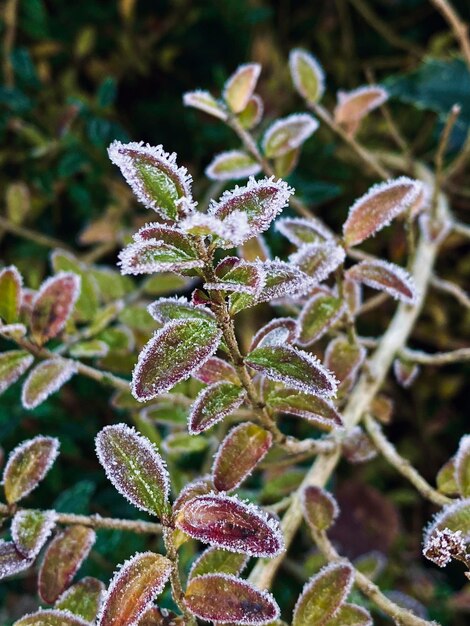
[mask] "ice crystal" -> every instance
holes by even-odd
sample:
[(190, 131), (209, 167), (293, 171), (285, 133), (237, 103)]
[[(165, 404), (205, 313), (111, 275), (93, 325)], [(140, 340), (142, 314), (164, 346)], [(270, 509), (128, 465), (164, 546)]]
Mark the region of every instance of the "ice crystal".
[(252, 237), (251, 230), (247, 214), (240, 210), (235, 210), (234, 212), (222, 220), (210, 214), (200, 213), (195, 213), (181, 221), (181, 228), (192, 234), (201, 235), (209, 235), (214, 236), (218, 239), (217, 243), (224, 248), (231, 248), (240, 244)]
[(452, 559), (466, 554), (466, 543), (462, 535), (462, 531), (452, 531), (448, 528), (438, 529), (427, 539), (423, 548), (423, 555), (441, 568), (445, 567)]

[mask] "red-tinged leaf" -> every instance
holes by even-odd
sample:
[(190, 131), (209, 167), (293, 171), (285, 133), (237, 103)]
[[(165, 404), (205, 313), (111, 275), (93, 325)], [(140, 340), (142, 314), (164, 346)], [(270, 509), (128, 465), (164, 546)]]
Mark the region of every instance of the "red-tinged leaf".
[(344, 602), (349, 594), (354, 580), (354, 572), (351, 566), (345, 563), (334, 563), (325, 567), (305, 585), (295, 607), (293, 617), (292, 626), (321, 626), (326, 623), (328, 619), (333, 617), (336, 612)]
[(216, 455), (213, 467), (213, 479), (215, 488), (219, 491), (224, 491), (228, 492), (238, 487), (250, 474), (267, 453), (272, 443), (272, 435), (260, 426), (247, 422), (232, 429), (222, 442)]
[(34, 559), (23, 556), (16, 548), (15, 544), (12, 542), (7, 542), (0, 539), (0, 580), (29, 568), (33, 563)]
[(242, 293), (251, 295), (255, 297), (260, 293), (265, 284), (265, 275), (260, 264), (252, 263), (248, 263), (244, 261), (239, 261), (233, 268), (226, 272), (221, 280), (203, 284), (206, 290), (211, 290), (231, 292)]
[(298, 343), (302, 346), (310, 346), (322, 337), (341, 317), (345, 311), (344, 303), (342, 299), (328, 294), (317, 293), (306, 302), (299, 315), (299, 330)]
[(204, 477), (196, 479), (188, 483), (181, 491), (173, 504), (173, 513), (176, 514), (185, 503), (197, 496), (210, 494), (213, 490), (212, 476), (204, 476)]
[(332, 526), (339, 513), (339, 509), (336, 501), (332, 494), (317, 486), (309, 486), (304, 489), (301, 496), (301, 504), (304, 517), (308, 524), (314, 529), (321, 531), (325, 531)]
[(369, 612), (363, 607), (352, 604), (344, 603), (333, 617), (323, 625), (326, 626), (372, 626), (373, 622)]
[(43, 479), (57, 458), (59, 447), (59, 441), (55, 438), (40, 436), (25, 441), (12, 451), (3, 472), (3, 481), (6, 499), (9, 504), (17, 502), (33, 491)]
[(104, 584), (98, 579), (90, 577), (86, 577), (81, 580), (64, 591), (64, 592), (58, 599), (55, 604), (55, 608), (59, 610), (67, 611), (83, 619), (88, 623), (94, 623), (103, 599), (105, 588)]
[(36, 343), (42, 345), (50, 339), (58, 335), (64, 327), (68, 319), (72, 313), (80, 292), (80, 277), (72, 273), (59, 272), (58, 274), (47, 279), (42, 285), (34, 300), (31, 315), (31, 333)]
[(0, 317), (5, 324), (11, 324), (17, 321), (20, 310), (22, 295), (22, 277), (18, 270), (15, 266), (9, 266), (0, 271)]
[(176, 163), (176, 153), (170, 154), (164, 151), (161, 145), (154, 147), (140, 143), (132, 143), (124, 144), (115, 140), (108, 148), (109, 159), (120, 168), (121, 172), (137, 197), (146, 207), (154, 210), (166, 219), (175, 220), (193, 209), (193, 203), (191, 191), (192, 179), (185, 167), (178, 167)]
[(266, 399), (266, 403), (272, 410), (297, 416), (306, 419), (318, 428), (325, 431), (330, 431), (343, 426), (342, 419), (333, 404), (322, 398), (310, 393), (304, 393), (298, 390), (299, 389), (285, 388), (276, 388), (270, 392)]
[(342, 247), (331, 241), (317, 243), (305, 244), (299, 248), (300, 249), (288, 258), (292, 264), (296, 265), (316, 282), (321, 282), (325, 279), (345, 261), (345, 252)]
[(454, 496), (459, 494), (459, 487), (457, 483), (455, 473), (456, 473), (455, 456), (446, 462), (440, 469), (436, 477), (436, 484), (439, 492), (449, 496)]
[(398, 358), (393, 361), (393, 370), (396, 378), (398, 382), (401, 386), (405, 388), (409, 388), (413, 383), (418, 375), (420, 371), (419, 366), (415, 363)]
[(324, 83), (325, 81), (323, 69), (313, 55), (305, 50), (297, 48), (291, 51), (289, 57), (289, 66), (292, 80), (297, 91), (306, 101), (309, 104), (317, 103), (321, 98), (324, 92), (325, 87)]
[(97, 537), (93, 529), (78, 525), (69, 527), (56, 536), (47, 548), (38, 576), (38, 592), (42, 600), (49, 604), (53, 604), (69, 585), (81, 565), (88, 555)]
[(279, 608), (271, 594), (257, 589), (249, 583), (234, 576), (226, 574), (208, 574), (191, 579), (185, 594), (185, 602), (190, 611), (198, 618), (216, 623), (236, 622), (241, 625), (257, 625), (268, 624), (279, 617)]
[(27, 409), (34, 409), (47, 399), (51, 395), (56, 392), (77, 373), (77, 363), (73, 361), (54, 357), (54, 358), (44, 361), (35, 366), (30, 372), (24, 383), (22, 391), (22, 404)]
[(264, 105), (260, 95), (254, 94), (249, 100), (244, 109), (238, 115), (238, 119), (242, 127), (248, 130), (250, 130), (258, 125), (263, 116), (264, 110)]
[(256, 86), (261, 70), (261, 66), (256, 63), (252, 63), (239, 66), (232, 76), (228, 79), (224, 87), (223, 98), (231, 110), (235, 113), (239, 113), (244, 110), (250, 99)]
[(411, 206), (416, 200), (422, 189), (422, 184), (418, 181), (405, 177), (401, 177), (371, 187), (368, 192), (357, 200), (350, 208), (348, 217), (343, 227), (344, 238), (347, 246), (357, 245), (389, 224), (392, 220)]
[(191, 319), (198, 319), (205, 320), (209, 322), (215, 322), (215, 317), (211, 310), (203, 306), (196, 306), (188, 301), (185, 297), (172, 297), (170, 298), (161, 298), (150, 304), (147, 309), (150, 315), (161, 324), (165, 324), (174, 320)]
[(185, 319), (170, 322), (154, 335), (139, 355), (139, 359), (132, 376), (132, 392), (135, 398), (140, 401), (147, 401), (169, 390), (177, 383), (188, 378), (193, 372), (201, 367), (217, 350), (222, 334), (215, 323), (200, 319)]
[(381, 260), (375, 260), (373, 261), (364, 261), (351, 267), (346, 273), (347, 278), (361, 283), (378, 290), (383, 291), (395, 299), (411, 304), (416, 303), (417, 293), (413, 279), (409, 273), (400, 266)]
[(377, 455), (377, 450), (369, 436), (364, 432), (360, 426), (356, 426), (350, 430), (342, 442), (342, 451), (344, 456), (350, 463), (355, 464), (364, 463), (376, 457)]
[(176, 226), (170, 226), (157, 222), (149, 222), (140, 228), (133, 236), (134, 242), (155, 241), (160, 241), (165, 244), (181, 251), (186, 257), (193, 258), (197, 258), (197, 254), (190, 238)]
[(55, 249), (51, 255), (51, 265), (56, 273), (66, 272), (79, 276), (80, 280), (80, 288), (74, 311), (74, 317), (76, 317), (81, 321), (90, 321), (96, 315), (99, 305), (99, 288), (95, 277), (88, 266), (82, 263), (70, 253)]
[(263, 151), (266, 157), (270, 158), (279, 157), (301, 146), (317, 129), (319, 125), (317, 120), (308, 114), (302, 113), (300, 114), (294, 114), (276, 121), (268, 128), (263, 137), (262, 144)]
[(329, 343), (326, 350), (324, 360), (325, 367), (332, 372), (340, 383), (339, 389), (347, 388), (353, 383), (366, 355), (366, 350), (362, 345), (355, 343), (351, 343), (345, 336), (338, 336)]
[(190, 434), (196, 435), (212, 427), (234, 411), (241, 405), (245, 398), (246, 394), (245, 390), (237, 384), (230, 383), (230, 382), (221, 381), (212, 384), (200, 392), (192, 406), (189, 417), (188, 428)]
[(162, 592), (165, 585), (169, 578), (173, 566), (170, 560), (158, 554), (146, 552), (137, 554), (122, 565), (111, 581), (102, 606), (98, 620), (98, 626), (131, 626), (137, 623), (139, 619), (157, 596)]
[(217, 357), (210, 357), (203, 366), (194, 372), (193, 375), (196, 379), (208, 385), (212, 385), (214, 383), (224, 381), (240, 385), (238, 376), (233, 366), (227, 362)]
[(358, 127), (360, 120), (370, 112), (384, 103), (388, 98), (388, 93), (381, 87), (372, 85), (359, 88), (349, 92), (338, 92), (338, 103), (334, 111), (334, 117), (336, 122), (344, 127), (349, 133), (354, 134)]
[(275, 318), (269, 322), (259, 330), (257, 332), (253, 338), (250, 348), (251, 351), (258, 347), (273, 345), (277, 345), (290, 344), (294, 343), (297, 338), (298, 330), (297, 322), (292, 318)]
[(24, 557), (33, 559), (37, 556), (49, 537), (56, 524), (57, 515), (55, 511), (23, 510), (16, 513), (13, 518), (11, 526), (11, 535), (16, 548)]
[(320, 221), (313, 217), (309, 218), (290, 218), (288, 217), (277, 220), (275, 225), (277, 230), (293, 244), (300, 247), (306, 244), (321, 243), (332, 239), (333, 235)]
[(374, 399), (372, 403), (370, 408), (371, 414), (375, 419), (384, 424), (389, 424), (392, 418), (393, 413), (394, 409), (394, 404), (392, 400), (388, 397), (383, 394), (378, 394)]
[(147, 241), (137, 241), (124, 248), (119, 255), (119, 264), (123, 275), (131, 274), (135, 275), (144, 274), (152, 274), (156, 272), (167, 272), (169, 271), (178, 272), (195, 269), (203, 266), (203, 262), (193, 254), (189, 255), (186, 251), (172, 245), (165, 243), (160, 240), (149, 240)]
[(308, 353), (288, 346), (267, 346), (257, 348), (245, 357), (245, 363), (255, 370), (260, 372), (272, 380), (278, 381), (304, 392), (326, 397), (333, 396), (336, 392), (337, 383), (333, 375), (325, 369), (315, 357)]
[(217, 154), (207, 167), (205, 171), (206, 176), (212, 180), (225, 181), (241, 179), (256, 175), (261, 172), (261, 165), (249, 154), (240, 150), (233, 150)]
[(196, 90), (196, 91), (184, 93), (183, 102), (185, 106), (196, 108), (222, 120), (227, 120), (227, 113), (224, 106), (219, 103), (209, 92), (201, 90)]
[(455, 477), (461, 497), (470, 497), (470, 435), (466, 435), (461, 438), (455, 460)]
[(208, 547), (194, 562), (188, 576), (189, 580), (198, 576), (210, 573), (219, 573), (235, 575), (239, 575), (245, 567), (249, 559), (247, 555), (237, 553), (229, 552), (223, 549), (212, 547)]
[(165, 465), (156, 448), (147, 438), (139, 434), (132, 428), (123, 424), (107, 426), (100, 431), (96, 438), (96, 450), (100, 463), (104, 467), (107, 477), (116, 489), (120, 493), (136, 507), (149, 513), (161, 517), (165, 516), (168, 508), (169, 478)]
[(48, 609), (44, 610), (40, 610), (34, 613), (29, 614), (23, 617), (14, 623), (14, 626), (89, 626), (90, 622), (84, 620), (78, 616), (74, 615), (68, 611), (53, 609)]
[(34, 361), (34, 357), (26, 351), (16, 350), (7, 351), (0, 354), (0, 394), (4, 391), (18, 380)]
[(179, 510), (175, 517), (175, 525), (186, 534), (205, 543), (234, 552), (261, 557), (272, 557), (281, 553), (284, 549), (284, 542), (279, 522), (273, 518), (268, 517), (262, 510), (251, 504), (247, 504), (234, 497), (218, 494), (209, 494), (196, 497), (186, 502)]

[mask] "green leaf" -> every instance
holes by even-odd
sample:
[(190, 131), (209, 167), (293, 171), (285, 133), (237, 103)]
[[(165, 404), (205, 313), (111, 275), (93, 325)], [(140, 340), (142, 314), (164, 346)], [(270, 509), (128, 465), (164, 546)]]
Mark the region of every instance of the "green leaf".
[(309, 486), (304, 489), (301, 498), (302, 509), (304, 517), (309, 525), (314, 529), (321, 531), (327, 530), (334, 522), (339, 513), (339, 509), (335, 499), (330, 493), (319, 487), (315, 486)]
[(249, 63), (239, 66), (237, 69), (227, 81), (224, 87), (223, 96), (230, 109), (235, 113), (239, 113), (244, 110), (250, 99), (256, 86), (257, 81), (261, 71), (261, 66), (256, 63)]
[(455, 476), (455, 459), (451, 457), (441, 468), (438, 473), (436, 477), (436, 482), (439, 492), (449, 496), (454, 496), (459, 493), (459, 488)]
[(341, 417), (334, 405), (324, 399), (313, 394), (305, 393), (288, 387), (286, 388), (277, 388), (270, 392), (266, 400), (267, 405), (273, 410), (301, 417), (307, 420), (320, 429), (328, 432), (343, 425)]
[(30, 372), (24, 383), (22, 391), (22, 404), (27, 409), (34, 409), (47, 399), (49, 396), (59, 390), (77, 371), (77, 364), (73, 361), (54, 357), (38, 364)]
[(189, 580), (198, 576), (214, 572), (227, 574), (238, 575), (242, 572), (248, 561), (247, 555), (229, 552), (226, 550), (215, 547), (209, 547), (199, 556), (193, 564), (189, 573)]
[(470, 497), (470, 435), (466, 435), (461, 438), (458, 451), (455, 460), (455, 477), (458, 485), (459, 491), (462, 497)]
[(424, 540), (425, 545), (436, 531), (447, 529), (452, 532), (462, 531), (462, 535), (465, 541), (470, 541), (470, 498), (456, 500), (456, 502), (445, 507), (436, 515), (431, 523), (426, 530)]
[(18, 380), (34, 361), (34, 357), (25, 351), (15, 350), (0, 353), (0, 394), (4, 391)]
[(296, 89), (305, 100), (310, 104), (317, 103), (322, 97), (324, 90), (324, 74), (322, 68), (314, 57), (308, 51), (301, 49), (293, 49), (289, 56), (289, 64), (291, 76)]
[(303, 346), (310, 346), (324, 335), (339, 319), (344, 312), (344, 304), (342, 299), (328, 294), (317, 293), (306, 302), (298, 318), (299, 328), (299, 334), (298, 343)]
[(169, 457), (177, 458), (181, 458), (183, 455), (202, 452), (208, 448), (209, 444), (209, 440), (203, 436), (193, 436), (185, 432), (181, 432), (177, 433), (173, 433), (167, 436), (162, 443), (162, 447)]
[(22, 277), (15, 266), (10, 266), (0, 271), (0, 318), (7, 324), (11, 324), (17, 321), (19, 314), (21, 302), (22, 282)]
[(93, 623), (98, 613), (104, 593), (105, 587), (103, 583), (96, 578), (86, 577), (81, 580), (67, 589), (58, 599), (55, 604), (56, 609), (67, 611), (82, 618), (88, 622)]
[(244, 400), (246, 393), (244, 389), (238, 385), (227, 382), (221, 381), (212, 384), (202, 390), (194, 402), (189, 416), (188, 425), (189, 433), (193, 435), (198, 434), (210, 428), (231, 413), (241, 405)]
[(369, 613), (365, 608), (352, 604), (345, 603), (334, 616), (334, 617), (325, 623), (324, 626), (372, 626), (373, 622)]
[(18, 551), (24, 556), (30, 558), (35, 558), (39, 553), (54, 528), (56, 521), (56, 515), (55, 511), (23, 510), (25, 511), (18, 511), (13, 518), (11, 528), (12, 538)]

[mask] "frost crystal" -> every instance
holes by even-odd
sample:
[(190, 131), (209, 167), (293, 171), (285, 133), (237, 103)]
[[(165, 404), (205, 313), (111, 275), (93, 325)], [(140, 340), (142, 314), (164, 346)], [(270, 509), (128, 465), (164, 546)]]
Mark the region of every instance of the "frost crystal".
[(295, 149), (300, 147), (317, 129), (319, 125), (318, 121), (310, 115), (305, 113), (298, 113), (275, 121), (266, 131), (262, 141), (262, 145), (263, 151), (268, 158), (273, 158), (282, 156)]
[(48, 397), (57, 391), (77, 373), (78, 369), (78, 364), (74, 361), (68, 359), (56, 358), (52, 358), (37, 365), (30, 372), (23, 385), (21, 398), (23, 407), (30, 410), (35, 408), (45, 401)]
[(238, 150), (232, 150), (218, 154), (207, 167), (205, 171), (206, 176), (212, 180), (226, 181), (246, 178), (258, 174), (262, 169), (260, 164), (245, 152)]
[(427, 539), (423, 548), (423, 555), (441, 568), (445, 567), (452, 559), (466, 554), (466, 544), (462, 536), (462, 531), (452, 531), (447, 528), (442, 529), (438, 529)]
[(240, 210), (237, 210), (223, 220), (219, 219), (211, 214), (195, 213), (182, 221), (180, 225), (182, 229), (190, 233), (200, 235), (210, 235), (215, 236), (220, 239), (219, 246), (225, 248), (230, 248), (239, 245), (248, 239), (252, 237), (251, 230), (246, 213)]

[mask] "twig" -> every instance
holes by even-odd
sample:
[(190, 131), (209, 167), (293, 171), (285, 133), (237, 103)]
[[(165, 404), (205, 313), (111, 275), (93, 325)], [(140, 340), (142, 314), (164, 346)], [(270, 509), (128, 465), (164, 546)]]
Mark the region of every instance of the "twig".
[(14, 86), (14, 73), (11, 56), (15, 41), (16, 31), (16, 25), (18, 6), (18, 0), (8, 0), (5, 2), (3, 14), (5, 32), (3, 44), (3, 69), (5, 85), (10, 88)]
[(453, 178), (463, 172), (464, 168), (470, 164), (470, 132), (468, 132), (466, 139), (459, 153), (455, 158), (444, 171), (445, 181), (446, 184)]
[(470, 359), (470, 348), (462, 348), (447, 352), (440, 352), (432, 354), (426, 353), (422, 351), (409, 349), (410, 348), (403, 348), (399, 352), (400, 356), (415, 363), (426, 365), (444, 365), (458, 362), (469, 361)]
[(435, 166), (435, 176), (431, 206), (431, 214), (435, 219), (437, 208), (437, 199), (439, 194), (442, 189), (443, 181), (443, 171), (445, 154), (453, 127), (461, 111), (460, 105), (454, 104), (448, 116), (438, 144), (434, 162)]
[(465, 237), (470, 239), (470, 226), (459, 222), (458, 221), (454, 221), (452, 228), (454, 232), (455, 232)]
[(375, 445), (387, 461), (416, 488), (423, 497), (435, 504), (442, 506), (452, 503), (451, 499), (440, 493), (431, 486), (408, 461), (402, 457), (384, 435), (380, 426), (369, 414), (364, 417), (364, 423), (367, 431)]
[(468, 34), (468, 26), (462, 21), (450, 2), (447, 0), (429, 0), (443, 16), (451, 27), (456, 38), (459, 43), (462, 53), (467, 64), (470, 70), (470, 40)]
[(389, 300), (390, 296), (386, 292), (382, 292), (370, 298), (363, 303), (358, 310), (357, 315), (361, 315), (377, 308), (387, 301)]
[(456, 284), (450, 281), (433, 276), (431, 279), (431, 286), (441, 291), (451, 295), (461, 304), (466, 308), (470, 308), (470, 298), (463, 289)]

